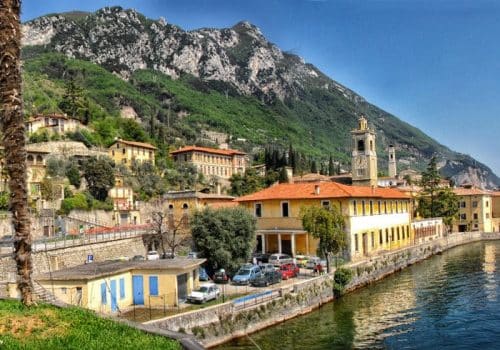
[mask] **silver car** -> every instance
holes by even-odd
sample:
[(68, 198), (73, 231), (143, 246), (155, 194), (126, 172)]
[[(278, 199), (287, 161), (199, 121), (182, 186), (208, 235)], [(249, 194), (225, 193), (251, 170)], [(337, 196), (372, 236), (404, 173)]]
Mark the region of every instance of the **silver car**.
[(289, 263), (293, 263), (293, 261), (292, 257), (286, 254), (276, 253), (274, 254), (272, 254), (269, 258), (269, 263), (275, 266), (280, 266), (283, 264)]

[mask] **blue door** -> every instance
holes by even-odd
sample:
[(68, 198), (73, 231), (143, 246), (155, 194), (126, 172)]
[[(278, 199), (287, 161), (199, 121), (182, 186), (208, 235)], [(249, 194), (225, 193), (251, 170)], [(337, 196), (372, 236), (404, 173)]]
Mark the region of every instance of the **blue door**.
[(143, 281), (143, 276), (141, 275), (134, 275), (132, 280), (133, 284), (133, 301), (135, 305), (144, 305)]
[(117, 285), (116, 280), (111, 280), (110, 283), (111, 304), (111, 310), (112, 312), (116, 312), (117, 310)]

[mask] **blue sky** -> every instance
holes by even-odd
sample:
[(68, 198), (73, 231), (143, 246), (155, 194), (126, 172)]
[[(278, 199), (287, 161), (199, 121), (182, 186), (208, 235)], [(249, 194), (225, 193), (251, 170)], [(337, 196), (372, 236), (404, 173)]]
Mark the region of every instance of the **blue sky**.
[(153, 19), (164, 17), (167, 21), (186, 29), (205, 27), (229, 27), (242, 20), (247, 20), (258, 26), (266, 37), (284, 50), (292, 51), (316, 66), (332, 78), (357, 92), (369, 101), (419, 128), (451, 149), (471, 155), (490, 166), (495, 173), (500, 175), (500, 62), (500, 2), (495, 0), (246, 0), (154, 0), (104, 1), (26, 0), (22, 2), (23, 21), (48, 13), (76, 10), (94, 11), (104, 6), (119, 5), (125, 8), (133, 8)]

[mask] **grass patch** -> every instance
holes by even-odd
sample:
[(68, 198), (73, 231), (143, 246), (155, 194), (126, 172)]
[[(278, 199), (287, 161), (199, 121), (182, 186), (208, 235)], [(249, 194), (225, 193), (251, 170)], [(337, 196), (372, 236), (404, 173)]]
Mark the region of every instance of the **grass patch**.
[(0, 300), (0, 349), (113, 349), (117, 348), (124, 349), (182, 349), (176, 341), (159, 336), (150, 335), (120, 323), (98, 317), (90, 311), (74, 307), (60, 309), (50, 305), (42, 304), (29, 308), (24, 307), (20, 302), (9, 300)]

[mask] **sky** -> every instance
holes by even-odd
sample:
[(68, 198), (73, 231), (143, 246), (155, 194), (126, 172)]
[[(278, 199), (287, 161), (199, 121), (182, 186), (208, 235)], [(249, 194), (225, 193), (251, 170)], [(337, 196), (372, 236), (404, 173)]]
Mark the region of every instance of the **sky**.
[(26, 21), (45, 14), (75, 10), (94, 11), (105, 6), (120, 6), (134, 9), (153, 19), (162, 18), (187, 30), (205, 27), (222, 28), (231, 26), (242, 20), (247, 20), (259, 27), (267, 39), (286, 51), (291, 51), (313, 64), (333, 79), (358, 93), (370, 102), (415, 126), (453, 150), (470, 155), (489, 166), (500, 176), (500, 25), (500, 2), (495, 0), (253, 0), (145, 0), (111, 1), (23, 0), (22, 5), (22, 20)]

